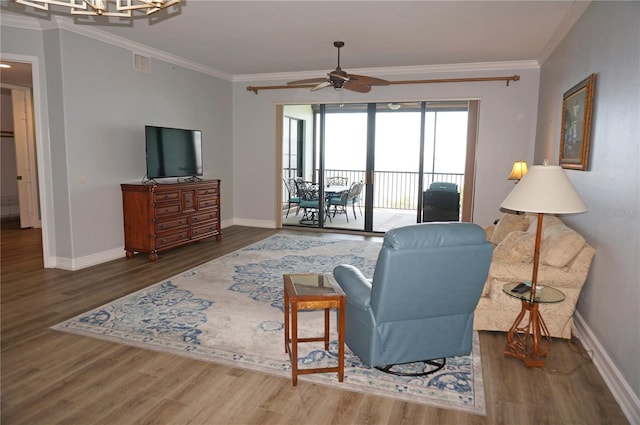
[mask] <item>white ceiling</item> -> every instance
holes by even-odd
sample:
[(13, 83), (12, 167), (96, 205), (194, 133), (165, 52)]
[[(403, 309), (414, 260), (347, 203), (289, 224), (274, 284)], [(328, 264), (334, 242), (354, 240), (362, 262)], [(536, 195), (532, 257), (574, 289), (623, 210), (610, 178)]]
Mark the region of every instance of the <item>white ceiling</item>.
[[(564, 35), (588, 3), (568, 1), (277, 1), (227, 1), (183, 0), (179, 8), (153, 15), (155, 22), (142, 15), (123, 26), (103, 20), (91, 25), (91, 29), (99, 29), (205, 66), (233, 78), (249, 75), (333, 70), (337, 62), (337, 53), (332, 41), (341, 40), (347, 43), (341, 52), (341, 65), (347, 71), (357, 69), (458, 64), (531, 60), (539, 60), (554, 41)], [(33, 8), (3, 1), (2, 12), (15, 11), (23, 15), (33, 15)], [(67, 16), (66, 8), (53, 7), (50, 16)]]

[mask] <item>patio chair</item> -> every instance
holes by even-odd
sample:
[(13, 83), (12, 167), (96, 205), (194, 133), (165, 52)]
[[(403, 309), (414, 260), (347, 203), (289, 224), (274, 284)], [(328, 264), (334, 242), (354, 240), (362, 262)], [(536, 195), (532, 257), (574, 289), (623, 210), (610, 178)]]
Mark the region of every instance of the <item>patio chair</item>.
[(317, 184), (295, 180), (299, 200), (298, 206), (303, 210), (303, 216), (298, 223), (303, 224), (317, 224), (319, 220), (319, 211), (321, 207), (324, 208), (324, 217), (328, 216), (327, 212), (328, 202), (325, 200), (321, 200), (319, 194), (319, 188)]
[(347, 222), (349, 222), (348, 214), (347, 210), (347, 206), (351, 205), (353, 207), (354, 219), (358, 219), (355, 212), (355, 205), (354, 203), (359, 190), (359, 182), (354, 182), (347, 191), (342, 192), (336, 196), (330, 197), (328, 201), (329, 207), (329, 211), (333, 205), (333, 217), (335, 217), (337, 213), (344, 213), (346, 217)]
[(286, 178), (288, 179), (283, 178), (283, 182), (287, 191), (288, 195), (288, 206), (286, 216), (288, 219), (288, 215), (293, 204), (297, 206), (296, 215), (298, 215), (300, 207), (299, 208), (300, 199), (298, 195), (298, 192), (295, 179), (291, 178)]
[(355, 205), (357, 204), (361, 215), (362, 217), (361, 199), (362, 201), (362, 191), (364, 187), (364, 183), (365, 182), (362, 181), (358, 182), (357, 190), (355, 195), (353, 203), (354, 215), (355, 217)]
[[(490, 266), (493, 249), (482, 228), (473, 223), (424, 223), (392, 229), (386, 233), (377, 261), (372, 280), (366, 279), (360, 270), (351, 265), (338, 265), (333, 272), (335, 279), (346, 294), (345, 319), (345, 343), (365, 364), (389, 373), (412, 376), (429, 374), (444, 366), (446, 357), (468, 355), (472, 348), (474, 310), (480, 297)], [(428, 365), (407, 373), (404, 363), (423, 362)]]
[(458, 187), (455, 183), (441, 182), (433, 182), (430, 186), (424, 193), (423, 198), (423, 222), (448, 221), (460, 221), (460, 194), (458, 191)]

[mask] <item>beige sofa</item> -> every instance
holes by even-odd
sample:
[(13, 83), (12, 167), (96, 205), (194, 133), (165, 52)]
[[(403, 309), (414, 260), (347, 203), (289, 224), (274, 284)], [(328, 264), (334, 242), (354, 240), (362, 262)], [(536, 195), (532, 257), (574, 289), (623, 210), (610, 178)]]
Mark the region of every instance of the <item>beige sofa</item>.
[[(475, 330), (509, 331), (521, 308), (521, 301), (506, 294), (502, 290), (504, 284), (512, 282), (521, 282), (532, 281), (533, 256), (537, 223), (537, 214), (526, 215), (505, 214), (496, 225), (487, 228), (487, 237), (494, 245), (494, 252), (488, 277), (481, 297), (475, 311), (474, 326)], [(563, 302), (551, 304), (540, 304), (540, 312), (552, 336), (569, 339), (572, 335), (573, 327), (573, 314), (582, 287), (585, 281), (595, 251), (582, 236), (568, 227), (557, 217), (550, 215), (544, 215), (538, 274), (538, 285), (550, 285), (562, 291), (566, 296)]]

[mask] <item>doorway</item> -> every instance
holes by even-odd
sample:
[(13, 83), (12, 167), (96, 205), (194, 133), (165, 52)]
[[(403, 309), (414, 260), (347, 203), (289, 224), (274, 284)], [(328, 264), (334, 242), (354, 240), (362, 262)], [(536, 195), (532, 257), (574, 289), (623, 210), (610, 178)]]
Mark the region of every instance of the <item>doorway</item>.
[(31, 63), (4, 62), (10, 68), (3, 68), (1, 89), (2, 97), (2, 159), (3, 163), (2, 180), (2, 214), (3, 218), (19, 216), (20, 228), (41, 228), (41, 221), (39, 210), (39, 204), (36, 153), (36, 147), (34, 135), (34, 126), (32, 96), (32, 76)]
[[(413, 102), (307, 105), (307, 125), (313, 126), (312, 137), (307, 140), (298, 154), (303, 156), (301, 163), (311, 163), (311, 169), (301, 175), (318, 186), (319, 198), (327, 200), (324, 210), (317, 212), (325, 218), (304, 226), (382, 233), (392, 228), (423, 221), (424, 193), (433, 183), (444, 182), (455, 188), (462, 200), (458, 210), (469, 214), (458, 213), (457, 220), (470, 221), (472, 207), (476, 133), (474, 124), (477, 113), (477, 101), (420, 101)], [(348, 187), (362, 182), (362, 190), (354, 200), (344, 195), (342, 201), (336, 201), (329, 184), (333, 178), (342, 178)], [(300, 225), (289, 217), (283, 225)], [(288, 106), (282, 107), (286, 114)]]

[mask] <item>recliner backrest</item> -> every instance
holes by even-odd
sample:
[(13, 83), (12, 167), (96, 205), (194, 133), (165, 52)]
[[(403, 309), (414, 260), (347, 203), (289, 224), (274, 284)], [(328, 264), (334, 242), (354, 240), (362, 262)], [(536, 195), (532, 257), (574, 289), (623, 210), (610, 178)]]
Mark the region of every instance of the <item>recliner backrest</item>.
[(487, 241), (483, 229), (472, 223), (424, 223), (390, 230), (386, 234), (377, 262), (372, 283), (371, 300), (372, 309), (378, 323), (468, 313), (474, 311), (487, 275), (493, 248), (491, 243)]

